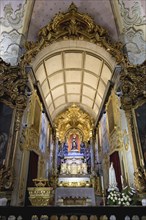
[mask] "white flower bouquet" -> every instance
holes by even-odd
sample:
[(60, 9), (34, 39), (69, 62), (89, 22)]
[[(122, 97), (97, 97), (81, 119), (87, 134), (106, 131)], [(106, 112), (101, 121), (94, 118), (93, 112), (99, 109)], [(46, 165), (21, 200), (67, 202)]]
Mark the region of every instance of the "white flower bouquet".
[(137, 194), (134, 188), (127, 186), (121, 191), (123, 192), (119, 192), (117, 188), (110, 188), (109, 191), (107, 198), (107, 201), (108, 205), (115, 205), (128, 206), (133, 205), (137, 203)]
[(110, 188), (107, 198), (107, 201), (108, 205), (118, 205), (119, 204), (120, 194), (120, 193), (117, 188)]
[(137, 203), (137, 193), (135, 189), (129, 186), (127, 186), (122, 190), (121, 195), (120, 201), (121, 205), (126, 206), (128, 206), (133, 205)]

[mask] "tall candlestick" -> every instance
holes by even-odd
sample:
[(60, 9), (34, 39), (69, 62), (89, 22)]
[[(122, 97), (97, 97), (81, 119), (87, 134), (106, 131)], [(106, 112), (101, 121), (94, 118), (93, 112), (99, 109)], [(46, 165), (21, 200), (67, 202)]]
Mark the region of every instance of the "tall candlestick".
[(102, 191), (104, 191), (104, 187), (103, 176), (101, 176), (101, 183)]

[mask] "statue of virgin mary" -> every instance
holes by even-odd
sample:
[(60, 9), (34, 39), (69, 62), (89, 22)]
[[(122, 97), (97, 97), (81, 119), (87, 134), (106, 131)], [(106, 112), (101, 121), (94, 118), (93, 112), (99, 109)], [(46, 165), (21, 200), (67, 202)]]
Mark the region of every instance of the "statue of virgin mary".
[(116, 179), (115, 170), (113, 166), (113, 162), (111, 162), (111, 165), (109, 169), (109, 188), (117, 188), (117, 183)]

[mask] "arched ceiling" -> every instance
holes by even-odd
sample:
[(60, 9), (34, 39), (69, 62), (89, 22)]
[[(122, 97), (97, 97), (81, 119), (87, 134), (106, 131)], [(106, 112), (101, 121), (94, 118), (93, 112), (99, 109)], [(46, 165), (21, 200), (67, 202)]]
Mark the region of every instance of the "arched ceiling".
[(55, 17), (40, 30), (38, 34), (38, 39), (35, 43), (28, 42), (27, 46), (27, 50), (22, 61), (23, 63), (32, 63), (34, 74), (36, 79), (39, 84), (39, 88), (51, 119), (53, 121), (57, 115), (64, 110), (70, 105), (75, 104), (79, 105), (83, 109), (87, 111), (95, 119), (96, 119), (108, 89), (108, 83), (112, 78), (113, 72), (117, 62), (121, 62), (123, 55), (120, 50), (121, 46), (120, 44), (113, 44), (111, 41), (107, 31), (95, 22), (92, 17), (79, 11), (79, 9), (73, 2), (69, 7), (67, 11), (58, 13)]
[(92, 53), (87, 51), (88, 50), (70, 49), (65, 50), (61, 50), (46, 57), (41, 61), (34, 71), (37, 81), (39, 81), (41, 89), (49, 111), (52, 121), (60, 111), (71, 104), (75, 103), (83, 107), (91, 114), (94, 119), (96, 118), (105, 93), (108, 81), (111, 80), (112, 74), (112, 70), (111, 68), (102, 57), (97, 56), (96, 53)]

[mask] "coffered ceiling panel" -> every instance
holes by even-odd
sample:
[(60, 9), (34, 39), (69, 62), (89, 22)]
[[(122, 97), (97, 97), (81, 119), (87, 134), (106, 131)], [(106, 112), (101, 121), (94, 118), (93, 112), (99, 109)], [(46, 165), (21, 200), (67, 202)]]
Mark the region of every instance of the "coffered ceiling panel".
[(71, 70), (69, 71), (65, 71), (66, 81), (67, 82), (75, 82), (78, 83), (76, 82), (81, 83), (82, 73), (81, 69), (80, 71), (78, 70)]
[(65, 53), (64, 57), (65, 55), (64, 62), (65, 68), (82, 68), (82, 53), (78, 53), (77, 52), (73, 53)]
[(56, 56), (50, 57), (51, 58), (45, 60), (45, 64), (47, 72), (47, 75), (50, 75), (55, 72), (62, 69), (62, 59), (61, 54), (57, 55), (54, 55)]
[(101, 77), (104, 82), (104, 83), (108, 83), (107, 82), (111, 77), (111, 71), (110, 70), (107, 66), (107, 65), (104, 64), (101, 75)]
[(81, 90), (81, 84), (68, 84), (66, 85), (67, 89), (67, 93), (71, 93), (76, 94), (76, 93), (80, 94)]
[(45, 99), (48, 94), (50, 90), (49, 91), (48, 81), (46, 79), (42, 84), (42, 89)]
[(63, 104), (65, 104), (65, 96), (62, 96), (58, 98), (54, 101), (55, 107), (56, 108)]
[(97, 87), (97, 85), (99, 78), (95, 76), (94, 75), (89, 73), (85, 71), (84, 73), (84, 77), (83, 82), (88, 85), (91, 86), (91, 84), (93, 88), (96, 89)]
[(64, 86), (64, 85), (57, 87), (56, 89), (52, 90), (52, 94), (54, 100), (55, 99), (59, 96), (64, 94), (65, 93)]
[(46, 103), (48, 107), (52, 104), (53, 101), (52, 100), (51, 94), (48, 94), (48, 95), (45, 100), (46, 100)]
[(99, 76), (102, 63), (102, 60), (101, 60), (96, 57), (86, 54), (85, 65), (85, 69), (86, 69), (94, 73), (98, 76)]
[[(84, 85), (83, 88), (83, 95), (85, 95), (91, 98), (92, 99), (94, 99), (95, 94), (95, 90), (89, 87)], [(91, 86), (92, 86), (92, 85), (91, 84)]]
[(80, 95), (78, 95), (68, 94), (67, 97), (68, 102), (71, 103), (79, 103), (80, 101)]
[(41, 64), (35, 73), (36, 78), (40, 83), (41, 85), (42, 83), (46, 78), (45, 70), (43, 64), (42, 65)]
[(57, 86), (64, 83), (63, 73), (61, 70), (61, 72), (53, 74), (49, 77), (49, 82), (51, 90), (52, 89)]

